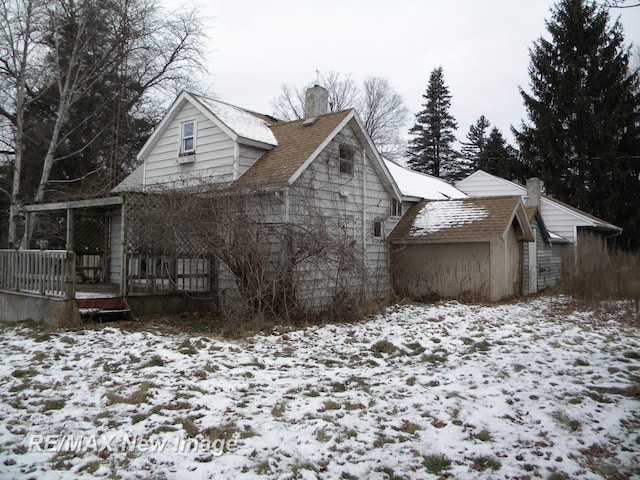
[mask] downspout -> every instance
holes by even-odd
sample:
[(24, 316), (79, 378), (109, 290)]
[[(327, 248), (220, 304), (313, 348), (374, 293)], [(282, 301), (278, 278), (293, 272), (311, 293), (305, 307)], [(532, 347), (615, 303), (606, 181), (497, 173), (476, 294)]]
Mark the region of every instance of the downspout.
[(614, 238), (620, 236), (623, 232), (621, 231), (619, 231), (609, 236), (605, 236), (605, 252), (608, 256), (608, 241), (610, 238)]
[(509, 230), (512, 227), (508, 227), (508, 228), (504, 234), (502, 239), (504, 246), (503, 250), (504, 252), (504, 263), (503, 267), (504, 271), (504, 296), (507, 296), (509, 282), (508, 281), (508, 243), (507, 239)]
[(236, 142), (234, 142), (233, 163), (233, 168), (232, 177), (233, 181), (237, 180), (239, 176), (239, 145), (236, 140)]
[(289, 222), (290, 214), (290, 204), (289, 187), (283, 189), (283, 193), (284, 213), (284, 220), (283, 218), (284, 223), (288, 223)]
[(363, 256), (364, 254), (364, 250), (366, 247), (366, 228), (367, 230), (366, 221), (366, 214), (367, 210), (366, 206), (367, 202), (367, 157), (365, 151), (363, 149), (363, 170), (362, 193), (362, 236)]
[[(363, 263), (367, 277), (368, 277), (368, 266), (366, 260), (366, 250), (367, 224), (366, 220), (367, 206), (367, 158), (365, 150), (362, 150), (363, 162), (362, 201), (362, 249)], [(365, 288), (365, 292), (369, 295), (367, 278), (365, 277), (363, 281)]]
[(121, 207), (120, 224), (120, 238), (119, 240), (121, 244), (121, 260), (122, 264), (121, 268), (120, 289), (120, 296), (126, 296), (128, 293), (128, 266), (127, 245), (125, 244), (126, 238), (126, 210), (125, 206), (127, 201), (127, 198), (125, 194)]

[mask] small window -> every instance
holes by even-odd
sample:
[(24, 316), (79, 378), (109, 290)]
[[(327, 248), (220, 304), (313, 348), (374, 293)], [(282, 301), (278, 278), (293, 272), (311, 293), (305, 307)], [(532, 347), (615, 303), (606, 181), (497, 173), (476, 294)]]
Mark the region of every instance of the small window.
[(373, 225), (373, 236), (377, 238), (381, 238), (382, 236), (382, 221), (378, 219), (375, 219)]
[(354, 152), (353, 148), (345, 145), (340, 145), (340, 173), (343, 174), (353, 175), (354, 163)]
[(180, 153), (183, 155), (191, 154), (195, 152), (195, 121), (188, 121), (181, 124), (181, 146)]
[(401, 216), (402, 214), (402, 203), (395, 199), (392, 199), (391, 206), (391, 215), (394, 216)]

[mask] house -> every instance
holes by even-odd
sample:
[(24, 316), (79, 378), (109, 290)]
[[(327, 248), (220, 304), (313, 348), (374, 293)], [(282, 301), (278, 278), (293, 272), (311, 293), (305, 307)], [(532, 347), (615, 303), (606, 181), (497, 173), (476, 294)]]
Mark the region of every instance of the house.
[[(326, 309), (360, 298), (385, 298), (390, 294), (389, 246), (385, 238), (400, 218), (403, 196), (354, 109), (329, 113), (327, 91), (317, 85), (308, 91), (306, 118), (287, 122), (188, 92), (180, 93), (139, 153), (139, 167), (114, 188), (110, 197), (27, 206), (27, 216), (54, 214), (66, 224), (66, 250), (61, 250), (56, 281), (64, 286), (53, 288), (44, 283), (14, 283), (9, 268), (6, 281), (0, 278), (0, 291), (6, 287), (16, 293), (34, 294), (73, 303), (63, 311), (66, 316), (100, 310), (101, 296), (121, 298), (114, 310), (129, 308), (135, 314), (166, 313), (214, 305), (225, 307), (245, 302), (255, 305), (269, 298), (271, 308)], [(5, 263), (40, 264), (40, 252), (33, 250), (28, 258), (0, 257), (0, 271)], [(40, 305), (36, 320), (51, 321)], [(19, 316), (22, 306), (6, 314), (10, 317)], [(68, 275), (69, 265), (75, 263), (76, 275)], [(28, 232), (31, 245), (38, 237)]]
[(433, 201), (423, 200), (411, 206), (390, 235), (393, 283), (397, 293), (413, 298), (426, 299), (436, 297), (446, 297), (497, 300), (521, 294), (523, 244), (533, 241), (534, 237), (524, 205), (519, 195), (499, 197), (465, 198)]
[(491, 195), (518, 195), (524, 200), (536, 234), (536, 241), (524, 251), (524, 280), (523, 293), (529, 294), (557, 284), (562, 276), (563, 264), (575, 262), (578, 249), (584, 244), (587, 238), (595, 238), (606, 246), (606, 240), (621, 234), (622, 228), (616, 226), (547, 195), (542, 194), (541, 182), (537, 179), (528, 179), (526, 187), (493, 175), (479, 170), (457, 183), (456, 187), (472, 197)]

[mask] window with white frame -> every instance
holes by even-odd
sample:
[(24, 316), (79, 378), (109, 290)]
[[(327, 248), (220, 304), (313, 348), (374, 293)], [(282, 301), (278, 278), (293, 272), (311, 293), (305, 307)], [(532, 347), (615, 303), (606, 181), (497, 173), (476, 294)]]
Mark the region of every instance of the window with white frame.
[(180, 155), (187, 155), (195, 153), (196, 141), (196, 124), (195, 120), (189, 120), (191, 121), (186, 121), (181, 124), (181, 138)]
[(352, 147), (345, 145), (340, 145), (340, 153), (339, 151), (340, 159), (340, 166), (339, 170), (341, 174), (353, 175), (354, 167), (354, 150)]

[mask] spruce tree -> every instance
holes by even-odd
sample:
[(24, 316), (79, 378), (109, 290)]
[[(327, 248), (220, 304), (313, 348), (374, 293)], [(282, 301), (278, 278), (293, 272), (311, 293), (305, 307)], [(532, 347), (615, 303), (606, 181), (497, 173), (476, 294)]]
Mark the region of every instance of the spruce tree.
[(488, 119), (482, 114), (478, 119), (475, 124), (471, 125), (466, 136), (467, 140), (466, 142), (461, 142), (461, 157), (467, 164), (472, 173), (475, 170), (479, 168), (478, 161), (484, 151), (487, 140), (487, 130), (491, 125)]
[(455, 165), (457, 154), (453, 148), (455, 140), (454, 132), (457, 128), (457, 124), (454, 118), (450, 113), (451, 96), (447, 87), (444, 82), (443, 70), (441, 66), (434, 69), (431, 73), (426, 92), (423, 96), (425, 100), (424, 109), (415, 115), (416, 122), (409, 132), (413, 137), (409, 143), (408, 152), (409, 158), (408, 163), (411, 168), (418, 171), (440, 177), (451, 179), (456, 176)]
[(510, 180), (522, 180), (522, 173), (521, 165), (518, 160), (518, 154), (515, 148), (508, 144), (501, 132), (497, 127), (493, 127), (486, 141), (482, 152), (479, 157), (477, 164), (478, 168), (497, 176)]
[[(524, 158), (534, 174), (541, 178), (550, 194), (625, 228), (630, 216), (637, 218), (640, 164), (636, 156), (640, 153), (638, 73), (630, 68), (630, 49), (624, 45), (623, 29), (619, 21), (610, 22), (608, 9), (584, 0), (560, 0), (547, 23), (549, 39), (539, 38), (531, 49), (529, 73), (531, 93), (520, 90), (530, 121), (514, 131)], [(626, 228), (630, 238), (637, 245), (640, 231), (631, 232)]]

